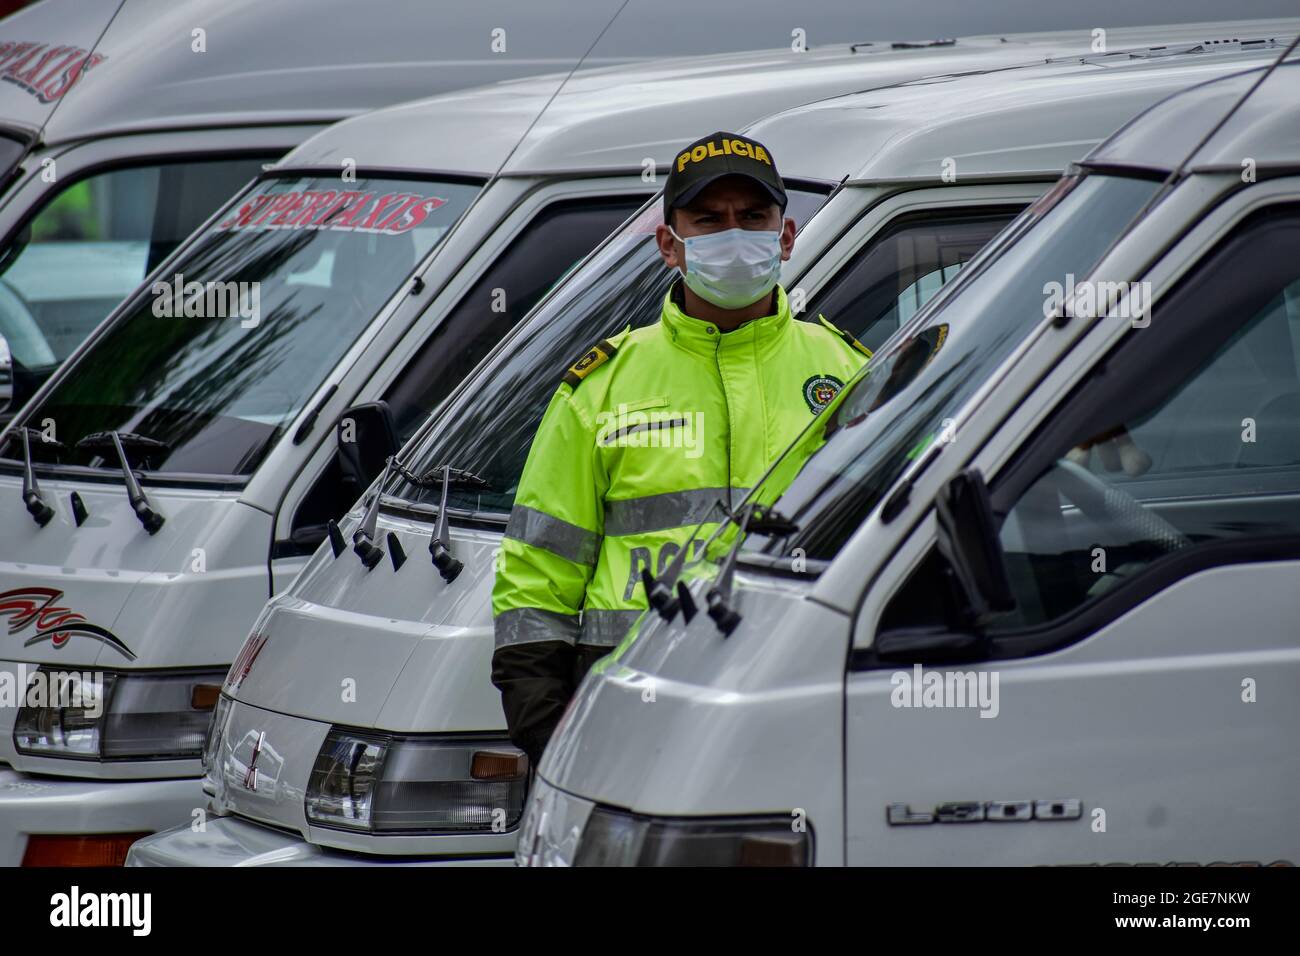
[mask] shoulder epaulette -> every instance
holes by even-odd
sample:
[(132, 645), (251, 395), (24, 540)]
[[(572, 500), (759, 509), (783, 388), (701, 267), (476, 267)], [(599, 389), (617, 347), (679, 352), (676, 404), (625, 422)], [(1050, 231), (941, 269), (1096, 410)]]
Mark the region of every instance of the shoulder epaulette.
[(872, 352), (861, 343), (851, 334), (838, 328), (828, 320), (823, 315), (819, 314), (818, 318), (823, 326), (840, 338), (850, 347), (870, 359)]
[(621, 342), (630, 329), (626, 329), (619, 334), (600, 341), (585, 351), (582, 355), (563, 375), (563, 382), (576, 389), (589, 374), (615, 356), (618, 350), (616, 342)]

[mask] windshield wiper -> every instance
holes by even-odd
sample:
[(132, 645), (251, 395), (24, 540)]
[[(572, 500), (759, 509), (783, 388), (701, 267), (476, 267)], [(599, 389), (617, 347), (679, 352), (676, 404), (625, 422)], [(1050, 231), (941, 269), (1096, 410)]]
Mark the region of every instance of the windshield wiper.
[(40, 527), (46, 526), (55, 514), (54, 509), (47, 504), (41, 494), (35, 475), (30, 449), (30, 436), (40, 437), (43, 442), (54, 445), (61, 449), (66, 447), (60, 442), (47, 439), (42, 431), (28, 427), (18, 429), (22, 441), (24, 468), (22, 490), (22, 498), (26, 509)]
[[(353, 549), (369, 572), (384, 558), (384, 551), (374, 543), (377, 527), (378, 512), (383, 488), (396, 463), (395, 456), (389, 456), (385, 468), (376, 487), (375, 493), (368, 504), (360, 524), (353, 536)], [(337, 526), (332, 523), (333, 533), (337, 533)], [(401, 565), (395, 561), (395, 569)]]
[(680, 609), (688, 625), (696, 612), (695, 602), (685, 582), (679, 579), (688, 555), (702, 528), (715, 510), (721, 510), (725, 518), (695, 553), (706, 554), (709, 546), (732, 524), (736, 524), (739, 531), (724, 560), (716, 581), (706, 594), (708, 613), (724, 636), (728, 636), (740, 622), (741, 616), (730, 607), (732, 581), (741, 546), (749, 533), (785, 537), (798, 531), (798, 526), (771, 507), (755, 503), (743, 504), (732, 512), (720, 498), (709, 510), (693, 533), (657, 580), (646, 567), (642, 569), (642, 582), (650, 605), (666, 621), (671, 621)]
[(140, 434), (113, 430), (93, 433), (82, 438), (76, 444), (77, 448), (93, 449), (112, 448), (116, 453), (123, 475), (130, 505), (146, 532), (152, 536), (164, 525), (166, 519), (154, 509), (132, 469), (125, 448), (126, 444), (141, 450), (166, 450), (170, 447), (164, 442)]
[(739, 553), (748, 533), (785, 537), (797, 531), (799, 527), (772, 508), (755, 503), (742, 506), (736, 513), (729, 514), (723, 525), (736, 524), (738, 528), (736, 539), (729, 550), (716, 582), (706, 595), (708, 613), (725, 637), (730, 635), (742, 619), (741, 615), (731, 607), (732, 584)]
[(747, 529), (754, 512), (754, 505), (741, 506), (735, 514), (728, 515), (723, 527), (733, 522), (737, 522), (738, 532), (736, 538), (726, 556), (716, 581), (706, 594), (707, 612), (725, 638), (731, 634), (742, 619), (741, 615), (730, 606), (735, 565), (739, 550), (745, 539)]
[(418, 487), (428, 488), (444, 485), (444, 473), (449, 476), (454, 486), (488, 488), (488, 482), (473, 472), (448, 466), (435, 467), (418, 474), (411, 471), (398, 462), (394, 469), (405, 481)]
[[(463, 564), (452, 555), (448, 534), (447, 507), (448, 490), (451, 486), (487, 488), (488, 482), (469, 471), (445, 466), (434, 468), (418, 474), (410, 470), (394, 456), (390, 456), (377, 487), (376, 493), (369, 502), (361, 523), (353, 537), (353, 549), (369, 571), (384, 557), (384, 551), (375, 544), (378, 515), (383, 489), (393, 471), (409, 483), (421, 487), (443, 486), (437, 524), (429, 545), (432, 561), (445, 581), (451, 583), (463, 569)], [(406, 556), (396, 535), (390, 532), (387, 539), (395, 571), (405, 563)], [(342, 536), (335, 522), (330, 521), (328, 531), (335, 557), (343, 550)]]
[[(686, 542), (657, 579), (650, 572), (648, 567), (642, 567), (642, 581), (650, 607), (656, 610), (665, 621), (671, 621), (680, 609), (683, 613), (684, 619), (688, 625), (696, 612), (694, 601), (685, 583), (679, 580), (689, 554), (701, 528), (708, 522), (714, 511), (720, 511), (725, 515), (730, 513), (725, 503), (719, 498), (711, 506)], [(717, 530), (696, 551), (697, 555), (702, 552), (717, 538)]]
[(441, 484), (442, 490), (435, 533), (430, 540), (429, 549), (433, 563), (446, 583), (451, 583), (463, 571), (463, 563), (455, 558), (450, 548), (447, 513), (449, 489), (453, 486), (486, 488), (488, 484), (485, 480), (469, 471), (452, 468), (449, 464), (424, 473), (416, 483), (436, 482)]

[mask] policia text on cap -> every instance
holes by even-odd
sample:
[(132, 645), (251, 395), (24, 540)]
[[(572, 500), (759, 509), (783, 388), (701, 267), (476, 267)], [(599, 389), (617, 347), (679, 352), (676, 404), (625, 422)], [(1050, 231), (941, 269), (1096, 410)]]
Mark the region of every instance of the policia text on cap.
[(772, 461), (865, 362), (863, 347), (831, 326), (794, 320), (777, 276), (794, 245), (795, 222), (783, 216), (787, 198), (773, 159), (761, 143), (719, 131), (682, 149), (669, 171), (664, 193), (665, 224), (656, 228), (659, 251), (667, 267), (682, 273), (665, 297), (659, 322), (597, 342), (564, 373), (531, 446), (505, 536), (493, 592), (495, 632), (492, 679), (500, 690), (511, 738), (536, 764), (578, 683), (591, 665), (618, 643), (646, 606), (641, 569), (661, 574), (719, 498), (735, 506)]

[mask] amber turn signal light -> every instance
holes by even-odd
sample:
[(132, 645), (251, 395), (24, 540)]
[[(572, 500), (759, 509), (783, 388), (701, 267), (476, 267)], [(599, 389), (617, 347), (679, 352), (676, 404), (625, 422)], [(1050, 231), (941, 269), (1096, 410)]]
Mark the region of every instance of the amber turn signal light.
[(29, 837), (21, 865), (25, 867), (119, 867), (124, 864), (130, 845), (150, 833), (138, 833), (91, 835), (33, 835)]

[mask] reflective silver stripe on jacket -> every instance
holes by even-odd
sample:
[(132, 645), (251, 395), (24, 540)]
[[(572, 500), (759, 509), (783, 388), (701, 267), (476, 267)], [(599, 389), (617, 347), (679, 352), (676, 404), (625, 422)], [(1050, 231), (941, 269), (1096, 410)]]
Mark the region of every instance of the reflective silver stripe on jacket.
[(532, 508), (516, 504), (512, 509), (504, 535), (530, 545), (550, 552), (577, 564), (595, 566), (600, 549), (601, 535)]
[(579, 619), (577, 615), (571, 615), (535, 608), (524, 607), (505, 610), (496, 616), (494, 622), (495, 648), (513, 645), (550, 641), (562, 641), (571, 645), (576, 644), (579, 633)]
[[(749, 489), (703, 488), (650, 495), (637, 498), (605, 501), (604, 533), (608, 536), (624, 536), (651, 532), (698, 524), (703, 521), (719, 498), (731, 508), (748, 493)], [(720, 509), (714, 509), (711, 518), (722, 521), (723, 515)]]
[(579, 643), (590, 646), (613, 647), (620, 643), (644, 611), (637, 609), (596, 609), (588, 608), (583, 611)]

